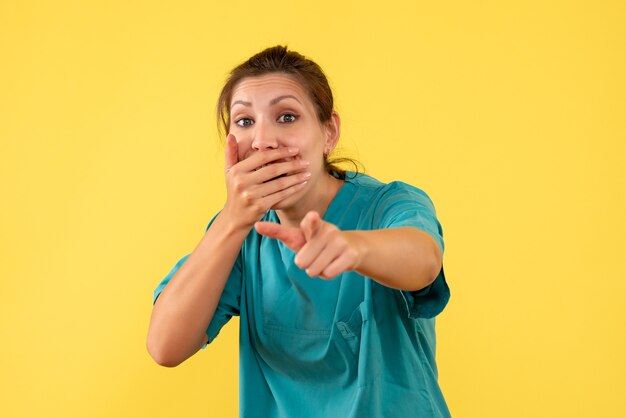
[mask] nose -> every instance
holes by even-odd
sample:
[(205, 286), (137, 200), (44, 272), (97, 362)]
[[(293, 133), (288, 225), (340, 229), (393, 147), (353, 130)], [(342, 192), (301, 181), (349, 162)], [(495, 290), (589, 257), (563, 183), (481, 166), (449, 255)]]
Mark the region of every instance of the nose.
[(271, 124), (265, 121), (259, 120), (254, 124), (253, 137), (251, 145), (253, 149), (258, 151), (278, 148), (278, 139), (276, 133)]

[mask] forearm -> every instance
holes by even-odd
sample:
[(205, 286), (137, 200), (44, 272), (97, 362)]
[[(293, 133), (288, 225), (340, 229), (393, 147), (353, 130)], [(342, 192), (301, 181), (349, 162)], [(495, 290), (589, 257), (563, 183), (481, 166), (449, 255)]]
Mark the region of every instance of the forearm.
[(165, 287), (159, 296), (153, 308), (147, 342), (148, 350), (153, 358), (160, 364), (168, 366), (175, 366), (194, 354), (206, 339), (205, 336), (206, 330), (214, 314), (228, 278), (245, 237), (249, 231), (241, 228), (234, 228), (222, 212), (217, 217), (194, 250)]
[(358, 264), (355, 269), (359, 273), (372, 279), (388, 287), (404, 290), (419, 290), (427, 286), (434, 281), (441, 269), (442, 263), (442, 255), (437, 243), (431, 235), (418, 229), (409, 227), (402, 227), (367, 231), (344, 231), (347, 237), (354, 242), (361, 256)]

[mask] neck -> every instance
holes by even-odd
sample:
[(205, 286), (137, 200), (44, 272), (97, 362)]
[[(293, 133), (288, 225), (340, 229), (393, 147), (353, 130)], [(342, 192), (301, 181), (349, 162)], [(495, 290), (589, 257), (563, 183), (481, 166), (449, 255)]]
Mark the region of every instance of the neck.
[(297, 227), (306, 214), (310, 211), (317, 211), (322, 219), (330, 204), (345, 181), (336, 178), (329, 174), (320, 179), (311, 192), (299, 202), (291, 207), (275, 211), (282, 225)]

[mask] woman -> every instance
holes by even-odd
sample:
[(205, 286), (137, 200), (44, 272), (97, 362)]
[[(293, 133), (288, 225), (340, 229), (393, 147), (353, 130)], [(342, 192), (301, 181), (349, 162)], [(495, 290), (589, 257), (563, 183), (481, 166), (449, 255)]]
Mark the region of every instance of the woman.
[(340, 136), (340, 117), (333, 109), (333, 96), (321, 68), (296, 52), (277, 46), (260, 52), (233, 70), (218, 100), (218, 114), (227, 137), (225, 154), (227, 197), (224, 207), (211, 221), (195, 250), (181, 259), (155, 289), (147, 346), (152, 357), (163, 366), (174, 367), (214, 340), (231, 316), (240, 315), (240, 415), (246, 417), (446, 417), (450, 414), (438, 384), (435, 357), (435, 316), (445, 308), (450, 295), (442, 267), (443, 235), (432, 203), (425, 192), (401, 182), (384, 184), (367, 175), (339, 170), (328, 159)]

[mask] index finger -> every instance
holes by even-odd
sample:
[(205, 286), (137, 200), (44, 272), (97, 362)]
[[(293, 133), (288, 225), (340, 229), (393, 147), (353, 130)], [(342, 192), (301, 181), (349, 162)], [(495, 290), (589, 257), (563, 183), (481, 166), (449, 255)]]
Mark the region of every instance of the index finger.
[(238, 162), (238, 145), (235, 136), (229, 133), (226, 140), (225, 159), (225, 170), (228, 170), (234, 165)]

